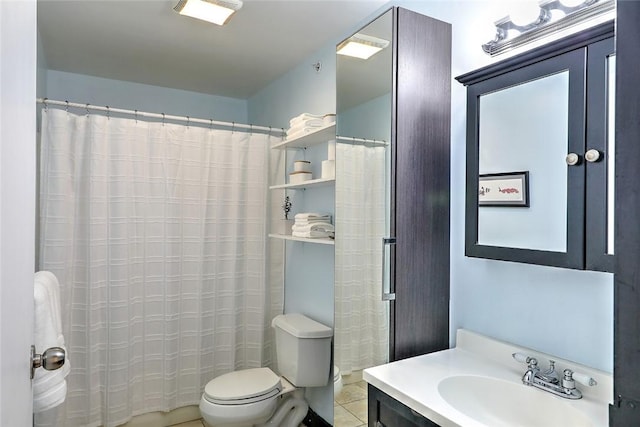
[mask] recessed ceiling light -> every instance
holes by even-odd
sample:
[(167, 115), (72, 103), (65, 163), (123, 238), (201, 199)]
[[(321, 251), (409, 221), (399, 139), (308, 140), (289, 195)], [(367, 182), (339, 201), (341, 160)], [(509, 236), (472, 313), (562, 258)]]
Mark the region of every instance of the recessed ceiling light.
[(227, 22), (231, 15), (241, 8), (244, 3), (240, 0), (180, 0), (173, 9), (180, 14), (203, 20), (219, 25), (223, 25)]
[(385, 48), (389, 45), (389, 41), (371, 36), (358, 33), (341, 43), (338, 47), (337, 54), (355, 57), (362, 59), (367, 59)]

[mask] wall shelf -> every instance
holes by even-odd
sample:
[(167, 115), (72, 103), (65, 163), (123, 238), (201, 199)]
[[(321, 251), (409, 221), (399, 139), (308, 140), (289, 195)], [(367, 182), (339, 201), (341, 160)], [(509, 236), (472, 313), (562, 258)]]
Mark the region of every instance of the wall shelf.
[(327, 141), (336, 139), (336, 135), (335, 130), (336, 126), (335, 122), (325, 126), (313, 132), (294, 139), (286, 140), (271, 147), (273, 149), (303, 148), (327, 142)]
[(269, 237), (278, 239), (303, 242), (327, 245), (335, 245), (334, 240), (327, 238), (308, 238), (296, 237), (291, 235), (275, 234), (269, 234)]
[(335, 178), (322, 178), (318, 179), (309, 180), (301, 183), (290, 184), (286, 184), (274, 185), (269, 187), (270, 190), (287, 189), (305, 189), (311, 187), (316, 187), (329, 186), (335, 184)]

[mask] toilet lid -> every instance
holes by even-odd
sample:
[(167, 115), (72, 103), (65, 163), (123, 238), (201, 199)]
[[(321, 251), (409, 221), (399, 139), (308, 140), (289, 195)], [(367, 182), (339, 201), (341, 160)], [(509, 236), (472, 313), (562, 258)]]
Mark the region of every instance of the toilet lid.
[(251, 403), (269, 398), (278, 395), (282, 389), (280, 377), (268, 368), (252, 368), (228, 373), (220, 376), (210, 381), (205, 387), (204, 395), (205, 399), (211, 402), (224, 405), (243, 404)]

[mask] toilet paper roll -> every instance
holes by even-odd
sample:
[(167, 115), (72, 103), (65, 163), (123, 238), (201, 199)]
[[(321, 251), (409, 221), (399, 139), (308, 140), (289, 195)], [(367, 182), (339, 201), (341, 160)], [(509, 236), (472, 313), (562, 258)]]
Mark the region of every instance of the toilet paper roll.
[(321, 175), (323, 179), (334, 179), (335, 177), (335, 160), (326, 160), (322, 161), (322, 171)]
[(311, 163), (312, 162), (308, 161), (299, 160), (294, 162), (294, 171), (299, 172), (311, 172)]
[(330, 160), (335, 160), (336, 146), (336, 140), (332, 140), (328, 141), (328, 155), (327, 159)]

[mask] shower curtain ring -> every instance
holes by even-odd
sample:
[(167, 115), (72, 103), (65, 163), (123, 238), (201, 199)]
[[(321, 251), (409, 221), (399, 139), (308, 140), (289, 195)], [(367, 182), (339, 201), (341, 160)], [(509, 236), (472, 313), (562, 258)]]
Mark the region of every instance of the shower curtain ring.
[(108, 106), (106, 106), (107, 112), (107, 117), (109, 121), (110, 119), (110, 107)]
[(136, 108), (135, 113), (135, 120), (137, 124), (138, 121), (138, 111)]
[(87, 118), (89, 115), (89, 105), (91, 104), (87, 103), (85, 107)]
[(45, 97), (43, 100), (43, 103), (45, 111), (48, 111), (48, 103), (47, 105), (48, 98)]
[(235, 129), (235, 122), (232, 122), (232, 134), (234, 133)]
[(162, 113), (162, 124), (164, 127), (165, 121), (165, 113)]
[(187, 128), (189, 127), (190, 123), (190, 117), (188, 116), (186, 116), (187, 120)]
[(65, 110), (68, 114), (69, 110), (69, 101), (67, 100), (65, 100), (66, 106)]
[(210, 119), (210, 130), (212, 130), (213, 124), (213, 119)]
[(253, 133), (253, 126), (254, 125), (250, 124), (250, 135), (254, 134)]

